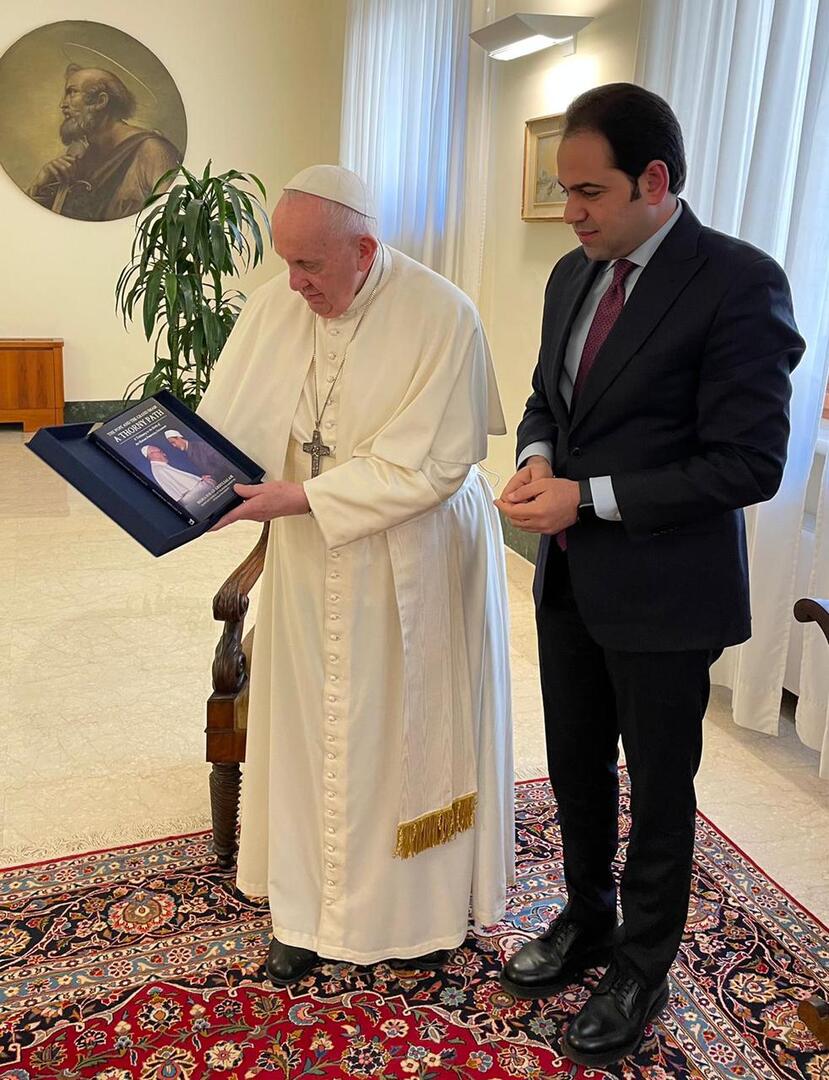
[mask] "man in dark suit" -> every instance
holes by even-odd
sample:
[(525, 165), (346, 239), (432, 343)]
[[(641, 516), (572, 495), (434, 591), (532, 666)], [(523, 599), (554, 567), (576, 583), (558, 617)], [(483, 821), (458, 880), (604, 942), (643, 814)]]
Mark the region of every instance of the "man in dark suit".
[[(497, 504), (515, 525), (541, 536), (534, 587), (549, 769), (562, 829), (567, 905), (546, 932), (520, 949), (505, 966), (501, 982), (520, 997), (542, 997), (577, 979), (585, 968), (610, 963), (602, 981), (564, 1034), (563, 1049), (574, 1061), (601, 1067), (636, 1050), (648, 1022), (668, 1001), (667, 973), (680, 944), (689, 902), (696, 804), (693, 780), (701, 759), (703, 717), (709, 696), (709, 666), (725, 647), (747, 640), (751, 632), (743, 507), (771, 498), (779, 486), (786, 456), (791, 372), (803, 352), (784, 272), (769, 256), (746, 243), (704, 227), (678, 197), (686, 175), (679, 122), (662, 98), (631, 84), (611, 84), (582, 94), (568, 109), (558, 158), (559, 180), (567, 196), (565, 220), (573, 226), (581, 245), (556, 263), (546, 289), (540, 353), (518, 439), (518, 469)], [(630, 778), (632, 826), (620, 888), (623, 925), (616, 927), (616, 885), (611, 867), (618, 845), (618, 742), (621, 735)]]

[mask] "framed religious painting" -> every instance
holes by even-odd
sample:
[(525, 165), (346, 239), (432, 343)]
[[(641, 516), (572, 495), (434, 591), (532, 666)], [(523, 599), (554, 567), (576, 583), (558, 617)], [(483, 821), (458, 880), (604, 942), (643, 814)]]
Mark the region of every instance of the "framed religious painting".
[(521, 216), (524, 221), (539, 221), (562, 220), (566, 201), (565, 195), (558, 182), (556, 157), (563, 129), (564, 114), (556, 114), (528, 120), (525, 125), (523, 191)]
[(31, 31), (12, 44), (0, 58), (0, 163), (11, 181), (34, 202), (55, 214), (84, 221), (106, 221), (132, 216), (142, 208), (156, 181), (182, 162), (187, 144), (187, 124), (183, 102), (172, 76), (158, 57), (139, 41), (115, 27), (91, 21), (75, 20), (50, 23)]

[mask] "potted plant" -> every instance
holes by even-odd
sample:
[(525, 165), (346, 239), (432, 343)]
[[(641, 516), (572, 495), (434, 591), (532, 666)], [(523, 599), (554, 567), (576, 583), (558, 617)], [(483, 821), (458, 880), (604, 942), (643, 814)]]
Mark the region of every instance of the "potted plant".
[(207, 386), (214, 365), (237, 318), (246, 296), (237, 289), (225, 289), (224, 278), (254, 268), (264, 257), (263, 228), (270, 240), (270, 225), (267, 214), (253, 187), (266, 199), (265, 189), (257, 176), (232, 170), (212, 177), (210, 160), (199, 178), (182, 165), (160, 177), (137, 220), (130, 260), (121, 272), (116, 287), (116, 306), (126, 326), (140, 308), (143, 331), (148, 341), (153, 341), (153, 368), (131, 382), (124, 393), (125, 400), (139, 394), (142, 398), (166, 388), (192, 409), (197, 406)]

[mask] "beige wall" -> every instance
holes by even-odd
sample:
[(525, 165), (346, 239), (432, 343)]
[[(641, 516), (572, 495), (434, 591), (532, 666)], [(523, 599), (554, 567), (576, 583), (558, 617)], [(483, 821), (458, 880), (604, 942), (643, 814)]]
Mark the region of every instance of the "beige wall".
[[(576, 55), (556, 60), (554, 49), (497, 65), (483, 281), (480, 308), (493, 352), (508, 428), (507, 437), (493, 440), (488, 465), (504, 483), (513, 472), (515, 430), (523, 411), (538, 350), (544, 287), (553, 263), (575, 245), (572, 229), (560, 222), (523, 222), (520, 218), (524, 124), (530, 118), (561, 112), (576, 95), (591, 86), (614, 81), (629, 81), (633, 77), (641, 0), (584, 0), (566, 5), (568, 13), (594, 15), (596, 19), (578, 36)], [(550, 6), (526, 0), (497, 0), (497, 18), (515, 11), (550, 11)]]
[[(337, 162), (346, 0), (238, 0), (234, 5), (215, 0), (147, 0), (132, 4), (107, 0), (83, 0), (68, 6), (64, 0), (4, 0), (0, 37), (0, 52), (35, 27), (68, 18), (98, 21), (113, 25), (137, 38), (160, 58), (176, 81), (187, 111), (189, 135), (185, 164), (199, 172), (211, 156), (216, 170), (232, 168), (256, 172), (268, 190), (271, 207), (282, 184), (301, 168), (319, 161)], [(64, 337), (66, 400), (116, 399), (131, 378), (151, 366), (151, 350), (138, 329), (127, 334), (114, 312), (114, 283), (129, 254), (135, 218), (111, 222), (81, 222), (62, 218), (36, 205), (0, 170), (0, 212), (3, 266), (0, 294), (0, 336)], [(246, 289), (276, 271), (278, 261), (273, 257), (244, 284)], [(60, 123), (55, 99), (55, 128)]]

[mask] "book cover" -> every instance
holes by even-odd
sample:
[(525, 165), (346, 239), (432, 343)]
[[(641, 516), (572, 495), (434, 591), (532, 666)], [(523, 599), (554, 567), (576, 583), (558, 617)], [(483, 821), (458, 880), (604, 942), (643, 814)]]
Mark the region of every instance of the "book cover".
[(97, 445), (148, 486), (190, 524), (216, 519), (241, 500), (232, 489), (236, 483), (251, 484), (253, 479), (153, 396), (145, 399), (107, 421), (88, 435)]

